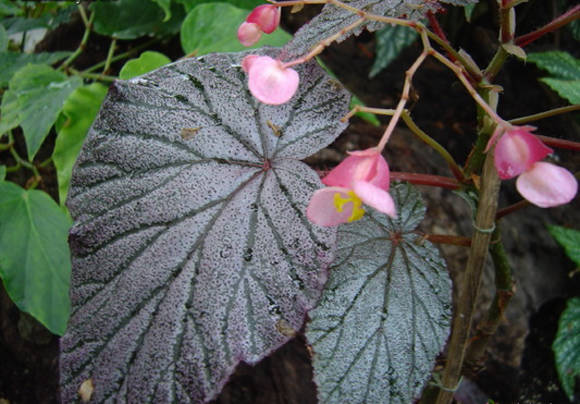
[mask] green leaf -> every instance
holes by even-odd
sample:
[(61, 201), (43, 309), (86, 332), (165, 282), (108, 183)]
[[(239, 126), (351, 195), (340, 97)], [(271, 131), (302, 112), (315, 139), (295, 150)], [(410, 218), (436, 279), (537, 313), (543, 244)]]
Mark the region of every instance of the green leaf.
[(413, 30), (407, 27), (399, 26), (395, 25), (391, 26), (390, 25), (377, 32), (376, 37), (377, 41), (376, 50), (376, 55), (374, 63), (369, 74), (370, 78), (374, 77), (390, 64), (399, 54), (404, 49), (415, 41), (417, 37), (417, 33)]
[(153, 51), (145, 51), (137, 58), (127, 61), (119, 73), (119, 78), (125, 80), (147, 73), (171, 62), (169, 58), (161, 53)]
[(13, 15), (21, 15), (23, 14), (23, 10), (19, 7), (13, 4), (11, 0), (0, 0), (0, 16)]
[(362, 220), (339, 227), (337, 256), (330, 271), (330, 277), (318, 306), (310, 312), (311, 322), (307, 327), (306, 336), (314, 351), (314, 378), (317, 385), (319, 401), (326, 403), (413, 403), (429, 378), (437, 356), (443, 348), (450, 330), (451, 308), (451, 283), (443, 260), (435, 247), (428, 242), (422, 242), (414, 231), (424, 216), (425, 208), (416, 189), (401, 183), (390, 190), (397, 206), (398, 218), (392, 219), (375, 211), (367, 212)]
[(72, 53), (62, 51), (60, 52), (52, 52), (50, 53), (46, 52), (34, 54), (29, 54), (17, 52), (12, 52), (0, 53), (0, 86), (4, 87), (7, 86), (13, 75), (20, 69), (28, 64), (43, 64), (50, 65), (70, 55)]
[(0, 24), (0, 52), (6, 52), (8, 45), (9, 39), (6, 31), (3, 25)]
[(560, 318), (557, 334), (552, 346), (555, 356), (556, 367), (560, 381), (570, 401), (574, 401), (574, 389), (576, 377), (580, 375), (580, 298), (576, 297), (568, 300), (567, 306)]
[(557, 51), (549, 51), (551, 52), (533, 53), (529, 54), (527, 60), (535, 64), (540, 68), (549, 72), (551, 76), (539, 79), (555, 91), (562, 97), (574, 104), (580, 103), (580, 60), (565, 52)]
[(167, 22), (170, 19), (171, 15), (171, 0), (153, 0), (164, 11), (165, 15), (163, 22)]
[(566, 80), (547, 77), (539, 80), (543, 82), (549, 86), (553, 90), (557, 92), (561, 97), (566, 99), (572, 104), (580, 104), (580, 79), (574, 80)]
[[(196, 56), (214, 52), (232, 52), (248, 49), (240, 44), (237, 38), (237, 29), (247, 16), (249, 11), (238, 8), (226, 3), (209, 3), (197, 5), (186, 17), (181, 28), (181, 42), (183, 50), (187, 55), (195, 52)], [(264, 34), (258, 43), (250, 48), (255, 48), (268, 45), (273, 46), (281, 46), (290, 40), (292, 36), (280, 29), (278, 29), (271, 34)]]
[(471, 22), (471, 20), (476, 4), (468, 4), (464, 6), (464, 12), (465, 18), (467, 22)]
[(574, 229), (558, 226), (548, 226), (549, 232), (565, 250), (568, 257), (578, 265), (580, 265), (580, 231)]
[(580, 79), (580, 60), (565, 52), (557, 51), (549, 51), (551, 52), (530, 53), (527, 60), (537, 65), (538, 67), (547, 71), (554, 77), (564, 79), (576, 80)]
[(57, 171), (57, 176), (59, 188), (59, 199), (61, 204), (64, 204), (68, 190), (73, 167), (86, 135), (98, 112), (108, 88), (98, 83), (94, 83), (87, 86), (77, 88), (68, 98), (63, 105), (62, 114), (64, 118), (61, 122), (57, 124), (57, 131), (58, 135), (55, 142), (54, 152), (52, 157)]
[(6, 174), (6, 166), (2, 165), (0, 165), (0, 182), (5, 180)]
[(29, 313), (54, 333), (60, 335), (64, 334), (70, 310), (69, 291), (70, 265), (70, 254), (67, 242), (68, 231), (71, 223), (67, 215), (46, 193), (36, 190), (25, 190), (11, 182), (0, 182), (0, 276), (10, 297), (21, 310)]
[(7, 90), (4, 94), (2, 98), (2, 102), (0, 106), (0, 135), (1, 135), (14, 128), (20, 125), (21, 119), (19, 112), (19, 106), (16, 94), (13, 91)]
[[(225, 0), (219, 2), (227, 3), (239, 8), (250, 10), (264, 3), (264, 1), (260, 0)], [(183, 4), (187, 12), (189, 12), (199, 4), (208, 3), (215, 3), (215, 0), (177, 0), (178, 2)]]
[(134, 39), (143, 36), (165, 36), (177, 33), (179, 29), (184, 16), (183, 7), (173, 3), (170, 11), (171, 17), (169, 20), (164, 22), (165, 14), (161, 8), (152, 0), (119, 0), (112, 2), (93, 2), (90, 6), (91, 10), (95, 13), (94, 24), (95, 31), (100, 34), (114, 37), (120, 39)]
[[(32, 160), (56, 120), (65, 101), (71, 92), (83, 82), (79, 77), (70, 78), (46, 65), (27, 65), (14, 74), (9, 84), (9, 90), (12, 94), (5, 94), (13, 102), (5, 107), (10, 114), (14, 114), (13, 103), (15, 96), (17, 111), (17, 119), (11, 123), (18, 122), (22, 127), (26, 142), (28, 157)], [(2, 102), (2, 114), (6, 113)]]

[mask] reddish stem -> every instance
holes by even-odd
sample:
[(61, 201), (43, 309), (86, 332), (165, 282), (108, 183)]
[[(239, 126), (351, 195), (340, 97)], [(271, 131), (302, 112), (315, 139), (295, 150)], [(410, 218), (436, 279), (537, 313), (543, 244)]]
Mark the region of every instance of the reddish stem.
[(540, 135), (536, 135), (539, 139), (547, 145), (552, 147), (571, 150), (576, 151), (580, 151), (580, 143), (568, 140), (561, 139), (550, 137)]
[(433, 243), (438, 244), (447, 244), (470, 247), (471, 243), (471, 239), (467, 237), (459, 236), (445, 235), (429, 234), (425, 234), (423, 237)]
[(522, 200), (504, 208), (498, 210), (496, 214), (496, 220), (498, 220), (507, 215), (530, 205), (530, 202), (524, 199), (522, 199)]
[(524, 35), (520, 36), (515, 39), (515, 44), (518, 46), (523, 47), (531, 43), (546, 34), (556, 30), (565, 25), (579, 18), (580, 16), (580, 5), (577, 5), (568, 11), (544, 26), (534, 31)]
[(398, 181), (406, 181), (418, 185), (426, 185), (439, 187), (449, 189), (455, 190), (460, 188), (460, 184), (456, 179), (449, 177), (445, 177), (441, 176), (424, 174), (404, 172), (391, 172), (390, 175), (391, 180)]

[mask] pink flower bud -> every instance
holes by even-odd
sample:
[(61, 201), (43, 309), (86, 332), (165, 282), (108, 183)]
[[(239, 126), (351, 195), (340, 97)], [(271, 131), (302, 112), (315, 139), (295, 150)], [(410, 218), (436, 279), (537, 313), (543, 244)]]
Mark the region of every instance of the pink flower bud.
[(533, 164), (541, 160), (554, 151), (545, 145), (535, 136), (529, 132), (530, 127), (515, 127), (504, 134), (500, 137), (495, 146), (494, 157), (494, 162), (500, 178), (507, 179), (517, 176), (531, 168)]
[(285, 68), (282, 63), (267, 56), (262, 56), (250, 55), (245, 57), (242, 63), (242, 67), (247, 73), (249, 77), (248, 84), (250, 91), (257, 99), (266, 104), (275, 105), (283, 104), (292, 98), (298, 88), (299, 80), (298, 72), (290, 68)]
[(279, 7), (270, 4), (266, 4), (257, 7), (252, 11), (246, 19), (246, 22), (250, 23), (254, 23), (258, 25), (262, 31), (268, 34), (272, 33), (279, 25), (281, 16), (281, 12)]
[(520, 194), (531, 203), (543, 208), (558, 206), (570, 202), (575, 196), (577, 192), (578, 186), (576, 178), (567, 170), (563, 168), (547, 162), (536, 162), (529, 170), (520, 175), (516, 182), (516, 186)]
[(241, 44), (248, 47), (253, 45), (258, 42), (261, 37), (262, 33), (261, 29), (257, 24), (253, 23), (243, 22), (240, 26), (237, 33), (237, 37)]
[(332, 226), (360, 219), (364, 215), (364, 211), (361, 207), (363, 203), (372, 207), (392, 217), (396, 217), (396, 211), (394, 201), (388, 192), (390, 174), (388, 165), (385, 159), (374, 147), (363, 151), (355, 151), (322, 179), (323, 183), (329, 187), (318, 190), (313, 194), (307, 209), (307, 216), (311, 222), (323, 226)]

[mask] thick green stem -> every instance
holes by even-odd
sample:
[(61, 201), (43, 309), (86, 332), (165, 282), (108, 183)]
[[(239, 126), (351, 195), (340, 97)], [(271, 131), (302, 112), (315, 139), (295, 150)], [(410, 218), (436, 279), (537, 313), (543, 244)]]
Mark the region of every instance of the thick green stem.
[(500, 185), (500, 180), (494, 165), (492, 154), (488, 154), (483, 167), (481, 192), (474, 226), (475, 230), (473, 236), (466, 268), (466, 284), (456, 286), (458, 291), (458, 299), (453, 319), (452, 332), (448, 347), (447, 362), (444, 369), (441, 382), (445, 390), (441, 389), (435, 404), (449, 404), (453, 396), (453, 392), (457, 385), (461, 375), (465, 353), (469, 337), (484, 265), (494, 226)]
[(116, 46), (116, 40), (117, 39), (113, 38), (110, 45), (104, 67), (103, 72), (104, 75), (108, 74), (109, 72), (110, 67)]
[(485, 319), (478, 325), (476, 334), (466, 354), (465, 363), (477, 369), (480, 367), (489, 341), (496, 331), (504, 317), (505, 310), (514, 293), (511, 267), (501, 238), (501, 232), (498, 226), (494, 232), (490, 246), (490, 253), (493, 261), (495, 272), (495, 280), (496, 294)]

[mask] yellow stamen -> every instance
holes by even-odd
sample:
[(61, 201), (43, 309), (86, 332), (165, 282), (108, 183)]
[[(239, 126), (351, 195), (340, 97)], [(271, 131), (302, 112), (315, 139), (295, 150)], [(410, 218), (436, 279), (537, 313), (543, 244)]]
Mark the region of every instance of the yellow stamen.
[(352, 209), (352, 213), (348, 220), (349, 223), (358, 220), (362, 218), (365, 212), (365, 210), (361, 208), (362, 202), (360, 198), (352, 191), (348, 191), (347, 196), (348, 194), (349, 198), (343, 198), (339, 192), (335, 193), (333, 202), (337, 212), (342, 212), (345, 204), (350, 203), (350, 201), (353, 205)]

